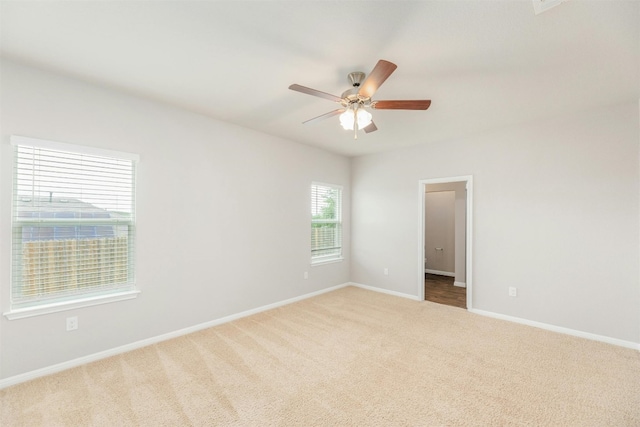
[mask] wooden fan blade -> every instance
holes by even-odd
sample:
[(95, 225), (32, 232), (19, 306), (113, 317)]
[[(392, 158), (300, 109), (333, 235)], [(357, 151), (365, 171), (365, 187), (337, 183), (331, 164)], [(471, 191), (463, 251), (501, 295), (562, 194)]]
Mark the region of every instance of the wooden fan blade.
[(431, 101), (429, 100), (382, 100), (380, 101), (376, 101), (371, 104), (372, 107), (376, 109), (389, 109), (412, 110), (425, 110), (429, 108)]
[(372, 121), (371, 123), (364, 128), (362, 129), (366, 132), (364, 133), (368, 133), (376, 131), (378, 129), (374, 122)]
[(338, 115), (344, 112), (346, 110), (344, 109), (338, 109), (310, 119), (303, 122), (303, 124), (310, 123), (308, 122), (318, 121), (334, 116)]
[(289, 85), (289, 89), (310, 95), (319, 97), (327, 99), (338, 103), (342, 101), (342, 98), (338, 97), (334, 95), (323, 92), (303, 86), (296, 84)]
[(361, 86), (358, 93), (361, 97), (371, 98), (373, 95), (389, 76), (394, 72), (397, 67), (397, 65), (385, 60), (379, 60), (374, 68)]

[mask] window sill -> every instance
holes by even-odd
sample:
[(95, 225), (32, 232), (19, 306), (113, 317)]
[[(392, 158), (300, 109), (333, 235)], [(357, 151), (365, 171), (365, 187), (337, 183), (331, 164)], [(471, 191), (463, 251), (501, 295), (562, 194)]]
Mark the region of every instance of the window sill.
[(312, 260), (311, 263), (311, 267), (315, 266), (341, 262), (345, 259), (342, 257), (339, 258), (334, 258), (323, 260)]
[(139, 290), (130, 290), (107, 295), (103, 295), (68, 301), (12, 310), (3, 313), (8, 320), (12, 320), (43, 315), (80, 308), (109, 303), (132, 299), (136, 298), (140, 292)]

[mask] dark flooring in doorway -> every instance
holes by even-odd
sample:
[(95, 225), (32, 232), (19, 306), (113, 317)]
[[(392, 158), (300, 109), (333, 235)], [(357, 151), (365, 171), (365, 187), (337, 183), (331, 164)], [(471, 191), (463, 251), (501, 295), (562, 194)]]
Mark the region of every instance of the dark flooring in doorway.
[(454, 278), (452, 277), (436, 275), (427, 273), (425, 276), (425, 300), (437, 303), (458, 307), (466, 309), (466, 288), (454, 286)]

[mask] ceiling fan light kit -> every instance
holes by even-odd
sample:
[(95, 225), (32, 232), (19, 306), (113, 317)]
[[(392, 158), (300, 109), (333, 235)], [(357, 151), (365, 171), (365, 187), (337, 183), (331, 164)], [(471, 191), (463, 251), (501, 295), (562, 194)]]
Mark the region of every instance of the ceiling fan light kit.
[(425, 110), (431, 105), (431, 100), (396, 100), (372, 101), (371, 98), (382, 84), (397, 68), (396, 64), (380, 59), (368, 77), (362, 72), (351, 72), (347, 77), (353, 88), (344, 91), (340, 97), (296, 84), (291, 85), (288, 89), (323, 98), (340, 104), (341, 108), (310, 119), (302, 123), (307, 123), (339, 115), (340, 123), (345, 130), (354, 130), (354, 139), (357, 139), (358, 131), (361, 129), (368, 133), (378, 130), (367, 108), (380, 109)]
[(356, 124), (358, 129), (363, 129), (367, 126), (372, 122), (372, 116), (369, 112), (362, 108), (356, 109), (349, 109), (344, 112), (340, 115), (340, 122), (344, 130), (354, 130), (354, 127)]

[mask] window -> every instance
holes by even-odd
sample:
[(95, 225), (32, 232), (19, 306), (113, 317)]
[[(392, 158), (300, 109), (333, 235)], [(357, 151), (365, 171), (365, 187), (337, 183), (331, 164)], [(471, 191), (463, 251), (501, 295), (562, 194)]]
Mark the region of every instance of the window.
[(93, 300), (134, 291), (135, 186), (136, 155), (29, 138), (12, 136), (10, 141), (14, 147), (14, 175), (12, 227), (12, 259), (11, 314), (45, 307), (60, 306), (82, 300)]
[(311, 233), (311, 258), (312, 264), (338, 260), (342, 260), (342, 187), (334, 185), (316, 183), (312, 183), (311, 188), (311, 206), (312, 224)]

